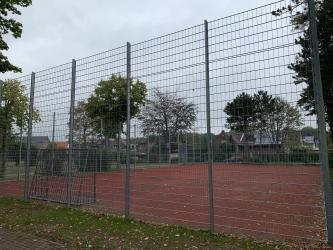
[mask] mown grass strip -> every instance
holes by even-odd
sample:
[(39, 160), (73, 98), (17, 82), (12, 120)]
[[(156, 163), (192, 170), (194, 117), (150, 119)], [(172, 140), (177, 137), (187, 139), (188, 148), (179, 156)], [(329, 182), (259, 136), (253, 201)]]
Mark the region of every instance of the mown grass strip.
[(163, 225), (154, 225), (141, 222), (131, 221), (109, 215), (99, 215), (77, 209), (70, 209), (58, 206), (50, 206), (34, 202), (25, 202), (10, 198), (0, 198), (0, 223), (1, 227), (24, 232), (67, 245), (76, 249), (171, 249), (287, 249), (287, 246), (269, 242), (260, 242), (250, 239), (231, 236), (212, 234), (206, 231), (198, 231), (175, 226)]

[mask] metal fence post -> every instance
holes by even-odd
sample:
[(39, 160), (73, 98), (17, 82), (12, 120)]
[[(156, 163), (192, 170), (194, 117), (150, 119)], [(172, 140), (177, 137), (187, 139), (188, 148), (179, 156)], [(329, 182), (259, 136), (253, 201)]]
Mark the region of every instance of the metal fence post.
[(186, 153), (185, 162), (188, 163), (188, 140), (187, 135), (188, 135), (186, 132), (185, 137), (185, 151)]
[(195, 145), (195, 131), (193, 132), (192, 141), (192, 155), (193, 153), (192, 158), (192, 162), (196, 162), (196, 158)]
[(158, 136), (158, 156), (159, 154), (158, 159), (159, 163), (161, 163), (161, 144), (160, 133)]
[(148, 132), (147, 141), (147, 162), (149, 165), (150, 161), (150, 145), (149, 142), (150, 144), (149, 138), (149, 134)]
[(177, 155), (178, 165), (180, 162), (180, 144), (179, 131), (177, 134), (177, 149), (178, 153), (177, 151)]
[(209, 64), (209, 36), (208, 23), (206, 19), (204, 22), (205, 44), (205, 60), (206, 94), (206, 109), (207, 131), (207, 138), (208, 170), (208, 191), (209, 207), (210, 229), (211, 232), (214, 232), (214, 214), (213, 191), (213, 185), (212, 162), (212, 137), (211, 133), (210, 100), (210, 87)]
[(100, 122), (101, 138), (100, 142), (99, 155), (99, 172), (102, 172), (102, 159), (103, 155), (101, 154), (103, 154), (102, 149), (103, 145), (102, 147), (103, 141), (103, 135), (104, 131), (103, 126), (103, 119), (101, 119)]
[(70, 116), (69, 137), (69, 150), (68, 163), (67, 184), (67, 206), (69, 207), (71, 206), (72, 196), (72, 174), (73, 154), (73, 136), (74, 118), (75, 98), (75, 93), (76, 73), (76, 60), (72, 60), (72, 71), (71, 86), (71, 90), (70, 111)]
[[(0, 110), (2, 106), (2, 100), (3, 86), (3, 82), (4, 81), (0, 80)], [(0, 155), (4, 154), (4, 150), (1, 150)]]
[(125, 218), (129, 220), (130, 212), (130, 130), (131, 108), (131, 76), (131, 44), (127, 42), (127, 80), (126, 78), (127, 84), (127, 116), (126, 137), (126, 162), (125, 181)]
[(24, 193), (24, 200), (28, 202), (29, 196), (29, 180), (30, 174), (31, 154), (31, 145), (32, 127), (33, 111), (34, 99), (35, 79), (35, 74), (36, 73), (32, 72), (31, 77), (30, 100), (29, 107), (29, 116), (28, 125), (27, 144), (27, 157), (25, 170), (25, 174)]
[[(20, 130), (20, 139), (19, 154), (19, 163), (17, 177), (17, 181), (21, 180), (20, 179), (20, 173), (21, 175), (20, 171), (22, 160), (22, 151), (23, 137), (22, 139), (23, 133), (23, 125), (21, 125)], [(23, 124), (23, 119), (21, 116), (21, 124)]]
[(3, 86), (3, 82), (4, 81), (0, 80), (0, 109), (2, 106), (2, 100)]
[[(95, 158), (95, 167), (93, 175), (93, 201), (96, 202), (96, 177), (98, 162), (98, 150), (96, 147)], [(86, 145), (85, 148), (86, 150)]]
[(135, 123), (134, 126), (134, 143), (135, 141), (134, 146), (134, 169), (136, 168), (136, 164), (137, 150), (137, 142), (136, 133), (136, 129), (137, 125)]
[(51, 176), (55, 175), (54, 174), (54, 165), (55, 151), (54, 153), (55, 147), (55, 124), (56, 114), (57, 113), (53, 112), (53, 118), (52, 135), (52, 146), (51, 151), (52, 149), (51, 156)]
[(309, 11), (309, 15), (311, 34), (312, 58), (312, 70), (314, 90), (315, 102), (320, 143), (320, 150), (321, 172), (322, 182), (324, 194), (324, 202), (325, 210), (327, 235), (327, 239), (330, 244), (333, 244), (333, 232), (332, 209), (332, 202), (331, 189), (329, 177), (329, 162), (328, 157), (327, 136), (326, 132), (325, 111), (324, 105), (322, 84), (320, 60), (319, 53), (317, 24), (316, 17), (316, 10), (314, 0), (308, 0)]
[[(4, 81), (0, 80), (0, 110), (2, 106), (2, 100), (3, 86), (3, 82)], [(0, 155), (1, 157), (3, 153), (4, 155), (4, 150), (2, 150), (0, 151)]]
[(169, 164), (171, 164), (171, 142), (170, 129), (168, 132), (168, 143), (169, 141), (168, 145), (169, 143), (168, 147), (169, 145), (168, 150), (168, 152), (169, 156), (168, 154), (169, 159), (168, 160)]

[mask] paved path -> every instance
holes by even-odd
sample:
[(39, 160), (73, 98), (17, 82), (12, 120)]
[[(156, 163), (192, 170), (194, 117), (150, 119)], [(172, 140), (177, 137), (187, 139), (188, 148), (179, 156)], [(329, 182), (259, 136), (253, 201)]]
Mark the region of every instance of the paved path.
[(32, 250), (49, 250), (47, 249), (54, 250), (67, 249), (66, 247), (62, 245), (57, 243), (51, 242), (47, 240), (19, 232), (14, 232), (4, 229), (0, 228), (0, 249), (3, 250), (19, 250), (23, 249)]

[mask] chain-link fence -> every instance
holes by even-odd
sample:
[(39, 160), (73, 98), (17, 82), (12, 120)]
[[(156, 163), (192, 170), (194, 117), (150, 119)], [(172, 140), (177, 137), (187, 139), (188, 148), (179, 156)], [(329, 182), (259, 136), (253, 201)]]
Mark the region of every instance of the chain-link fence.
[[(56, 202), (100, 212), (113, 213), (147, 221), (176, 224), (219, 232), (251, 236), (256, 238), (286, 240), (301, 242), (323, 242), (332, 239), (329, 170), (326, 130), (314, 6), (313, 2), (283, 0), (254, 9), (139, 43), (124, 46), (14, 80), (3, 82), (3, 116), (10, 104), (8, 94), (10, 84), (21, 86), (21, 109), (16, 112), (9, 123), (1, 121), (2, 148), (0, 194)], [(302, 101), (309, 96), (315, 97), (308, 102), (317, 109), (311, 113)], [(298, 28), (295, 23), (300, 17), (304, 17), (305, 25)]]

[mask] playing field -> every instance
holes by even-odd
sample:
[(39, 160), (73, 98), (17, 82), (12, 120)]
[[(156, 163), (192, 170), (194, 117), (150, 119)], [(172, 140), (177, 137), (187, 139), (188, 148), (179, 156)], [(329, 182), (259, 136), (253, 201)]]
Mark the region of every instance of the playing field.
[[(213, 168), (215, 227), (216, 232), (242, 234), (258, 238), (291, 240), (300, 242), (321, 241), (325, 236), (320, 170), (318, 166), (293, 166), (238, 164), (223, 164), (214, 164)], [(140, 168), (131, 171), (130, 196), (130, 213), (132, 217), (148, 221), (184, 225), (202, 229), (209, 229), (208, 182), (208, 173), (206, 164), (186, 165)], [(94, 182), (88, 183), (96, 183), (96, 202), (84, 205), (82, 207), (102, 212), (109, 212), (122, 214), (124, 209), (124, 171), (119, 171), (104, 173), (97, 173)], [(23, 196), (23, 182), (0, 182), (0, 195)], [(66, 193), (66, 178), (59, 177), (49, 181), (48, 191), (51, 197)], [(73, 193), (84, 190), (77, 181), (73, 188)], [(85, 190), (92, 190), (88, 186)]]

